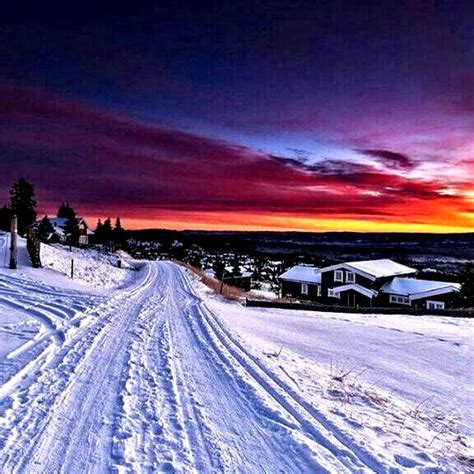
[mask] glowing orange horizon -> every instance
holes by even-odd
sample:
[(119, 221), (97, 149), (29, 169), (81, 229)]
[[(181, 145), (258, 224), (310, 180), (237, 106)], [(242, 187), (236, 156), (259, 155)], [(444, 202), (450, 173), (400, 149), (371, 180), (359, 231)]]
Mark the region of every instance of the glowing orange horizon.
[[(444, 224), (437, 222), (413, 222), (391, 221), (371, 219), (315, 217), (286, 215), (272, 215), (237, 213), (215, 213), (211, 212), (199, 213), (174, 213), (174, 218), (166, 211), (161, 218), (121, 217), (121, 221), (125, 228), (132, 230), (149, 229), (190, 230), (217, 231), (295, 231), (318, 232), (343, 231), (366, 232), (402, 232), (455, 233), (474, 232), (474, 214), (466, 213), (455, 221), (451, 219), (452, 223)], [(103, 216), (85, 214), (85, 218), (93, 229), (99, 217), (103, 220)]]

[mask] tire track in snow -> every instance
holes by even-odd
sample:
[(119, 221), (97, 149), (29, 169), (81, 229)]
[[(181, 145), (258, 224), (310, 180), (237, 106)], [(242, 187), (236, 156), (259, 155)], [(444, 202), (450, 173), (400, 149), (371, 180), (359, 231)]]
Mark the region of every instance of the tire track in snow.
[[(60, 468), (63, 472), (82, 472), (90, 469), (101, 471), (112, 468), (120, 460), (112, 450), (111, 441), (115, 436), (116, 425), (112, 422), (116, 408), (116, 394), (120, 387), (119, 383), (124, 366), (131, 335), (130, 330), (146, 299), (154, 276), (154, 267), (147, 265), (145, 278), (132, 289), (122, 293), (110, 301), (102, 316), (106, 322), (95, 337), (86, 354), (77, 366), (73, 378), (54, 408), (45, 432), (37, 446), (34, 447), (28, 464), (40, 465), (47, 472), (54, 472)], [(82, 413), (79, 417), (67, 418), (79, 407)]]
[(276, 402), (300, 424), (302, 430), (328, 453), (334, 457), (335, 462), (341, 464), (351, 471), (359, 469), (368, 469), (378, 472), (384, 472), (391, 468), (375, 457), (364, 447), (358, 446), (354, 441), (327, 419), (324, 415), (298, 395), (296, 391), (281, 380), (267, 368), (254, 356), (247, 351), (224, 327), (217, 317), (210, 311), (195, 292), (188, 278), (182, 269), (175, 267), (176, 270), (189, 297), (193, 299), (193, 305), (199, 316), (197, 320), (203, 331), (207, 333), (209, 342), (214, 344), (217, 350), (227, 352), (230, 357), (226, 356), (230, 366), (240, 364), (244, 371), (255, 380), (258, 385)]
[[(97, 378), (95, 372), (101, 367), (93, 356), (107, 345), (109, 357), (108, 363), (114, 353), (115, 335), (120, 340), (122, 333), (108, 330), (116, 324), (120, 330), (127, 320), (127, 304), (134, 301), (150, 284), (150, 270), (143, 279), (131, 289), (111, 298), (105, 303), (99, 306), (73, 335), (72, 339), (56, 354), (34, 383), (17, 395), (12, 408), (0, 421), (3, 433), (8, 432), (4, 448), (0, 454), (0, 464), (13, 472), (22, 472), (26, 470), (38, 471), (39, 466), (57, 466), (45, 471), (53, 472), (60, 465), (74, 458), (81, 462), (81, 453), (75, 452), (75, 443), (69, 436), (76, 434), (85, 435), (83, 428), (88, 417), (82, 410), (79, 399), (91, 404), (91, 393), (98, 394), (104, 380), (99, 375), (106, 375), (109, 364), (104, 365)], [(86, 436), (85, 449), (95, 441)], [(115, 318), (114, 312), (120, 313), (121, 318)]]
[(123, 465), (134, 471), (170, 471), (185, 466), (190, 466), (186, 456), (186, 447), (183, 442), (184, 432), (177, 413), (179, 408), (176, 393), (173, 388), (173, 377), (170, 365), (168, 328), (164, 316), (167, 303), (165, 295), (160, 291), (156, 291), (142, 311), (128, 352), (129, 357), (126, 371), (123, 375), (121, 383), (122, 389), (119, 395), (121, 409), (117, 416), (118, 435), (113, 440), (113, 450), (122, 461)]
[(122, 380), (123, 392), (120, 397), (122, 410), (119, 416), (119, 436), (114, 441), (114, 449), (121, 457), (121, 466), (133, 471), (156, 472), (208, 472), (217, 468), (218, 464), (209, 454), (207, 444), (203, 434), (203, 421), (199, 417), (180, 364), (175, 345), (183, 342), (172, 333), (171, 322), (175, 315), (173, 290), (169, 284), (162, 285), (163, 269), (158, 266), (161, 280), (155, 289), (155, 294), (144, 308), (140, 316), (135, 335), (129, 350), (130, 357), (127, 372)]
[[(86, 316), (90, 308), (90, 300), (82, 296), (78, 297), (75, 292), (67, 301), (64, 297), (58, 300), (54, 294), (26, 294), (24, 290), (16, 288), (17, 278), (3, 277), (0, 289), (0, 306), (18, 310), (37, 320), (41, 325), (41, 330), (33, 337), (6, 355), (6, 359), (12, 360), (20, 357), (24, 352), (35, 353), (35, 357), (6, 380), (0, 388), (0, 397), (6, 397), (19, 382), (24, 386), (52, 359), (65, 341), (65, 332), (72, 326), (79, 324), (80, 319)], [(30, 288), (36, 288), (31, 283)], [(11, 286), (5, 283), (10, 281)], [(44, 285), (39, 285), (40, 290)], [(98, 301), (95, 297), (92, 301)], [(51, 340), (51, 345), (47, 343)]]
[(183, 405), (193, 408), (197, 414), (189, 423), (191, 430), (201, 427), (200, 432), (203, 448), (193, 450), (198, 454), (203, 454), (207, 451), (214, 463), (205, 467), (196, 462), (196, 471), (201, 472), (215, 471), (232, 472), (244, 470), (255, 472), (327, 472), (324, 464), (316, 463), (312, 454), (307, 447), (294, 440), (289, 430), (289, 423), (273, 411), (267, 408), (254, 390), (244, 383), (239, 373), (240, 367), (230, 366), (229, 361), (222, 358), (222, 351), (215, 347), (196, 321), (196, 315), (191, 315), (193, 301), (186, 292), (176, 267), (166, 263), (162, 265), (167, 274), (168, 286), (173, 288), (175, 303), (170, 308), (169, 320), (174, 332), (170, 340), (176, 341), (177, 354), (174, 360), (180, 361), (185, 378), (180, 386), (180, 390), (191, 394), (189, 400), (185, 399)]

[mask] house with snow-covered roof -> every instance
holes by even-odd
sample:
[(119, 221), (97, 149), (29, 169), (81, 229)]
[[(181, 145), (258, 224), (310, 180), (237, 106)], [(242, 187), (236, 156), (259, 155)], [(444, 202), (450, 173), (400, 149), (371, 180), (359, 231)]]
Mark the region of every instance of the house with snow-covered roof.
[(373, 306), (384, 307), (394, 306), (436, 310), (454, 307), (461, 285), (450, 282), (416, 279), (417, 270), (389, 259), (376, 259), (361, 261), (343, 262), (319, 269), (308, 265), (297, 265), (288, 270), (279, 277), (281, 285), (281, 296), (287, 296), (319, 302), (324, 304), (354, 307), (369, 307)]
[(321, 269), (321, 290), (322, 298), (328, 302), (334, 304), (340, 304), (346, 306), (370, 306), (375, 305), (380, 287), (397, 276), (406, 276), (416, 274), (417, 270), (393, 261), (389, 259), (377, 259), (375, 260), (345, 262), (326, 267)]
[[(48, 219), (54, 230), (52, 234), (48, 237), (48, 242), (55, 243), (66, 243), (67, 237), (65, 231), (67, 224), (68, 218), (55, 217), (53, 218), (48, 218)], [(79, 229), (79, 245), (89, 245), (89, 237), (95, 233), (89, 228), (87, 222), (82, 218), (77, 216), (77, 220)], [(41, 221), (37, 221), (35, 226), (38, 226)]]
[(317, 300), (321, 295), (321, 276), (320, 269), (309, 265), (296, 265), (291, 268), (279, 276), (279, 278), (281, 285), (281, 296), (313, 300)]
[(379, 296), (379, 303), (382, 305), (396, 305), (430, 309), (444, 309), (452, 306), (457, 294), (461, 290), (461, 285), (457, 283), (439, 281), (435, 281), (400, 277), (396, 277), (385, 283), (380, 289)]

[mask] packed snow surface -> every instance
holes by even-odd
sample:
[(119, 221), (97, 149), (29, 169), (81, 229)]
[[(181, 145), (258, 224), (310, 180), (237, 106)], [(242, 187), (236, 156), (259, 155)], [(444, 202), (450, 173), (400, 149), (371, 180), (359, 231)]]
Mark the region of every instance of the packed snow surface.
[[(0, 354), (2, 367), (0, 385), (0, 464), (2, 472), (28, 473), (71, 472), (339, 472), (463, 471), (468, 460), (472, 415), (468, 410), (472, 376), (471, 327), (468, 321), (445, 318), (347, 315), (251, 309), (220, 300), (181, 267), (170, 262), (147, 262), (116, 286), (87, 292), (87, 281), (66, 285), (50, 270), (24, 271), (0, 270)], [(110, 269), (104, 261), (94, 271), (104, 275)]]

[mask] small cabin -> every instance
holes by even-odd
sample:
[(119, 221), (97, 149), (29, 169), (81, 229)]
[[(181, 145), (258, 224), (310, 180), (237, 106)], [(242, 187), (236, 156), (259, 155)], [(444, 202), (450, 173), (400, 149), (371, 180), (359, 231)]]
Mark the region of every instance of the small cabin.
[(281, 287), (281, 297), (289, 297), (313, 301), (317, 301), (321, 295), (321, 274), (319, 268), (307, 265), (296, 265), (291, 268), (279, 276)]
[[(63, 244), (67, 242), (67, 237), (65, 231), (67, 224), (68, 218), (60, 218), (57, 217), (53, 218), (49, 218), (49, 221), (53, 227), (54, 231), (48, 238), (48, 242), (53, 243), (63, 243)], [(79, 231), (79, 245), (84, 246), (89, 245), (89, 238), (94, 232), (90, 230), (90, 229), (84, 218), (78, 217), (77, 219)], [(40, 224), (38, 220), (37, 225)]]

